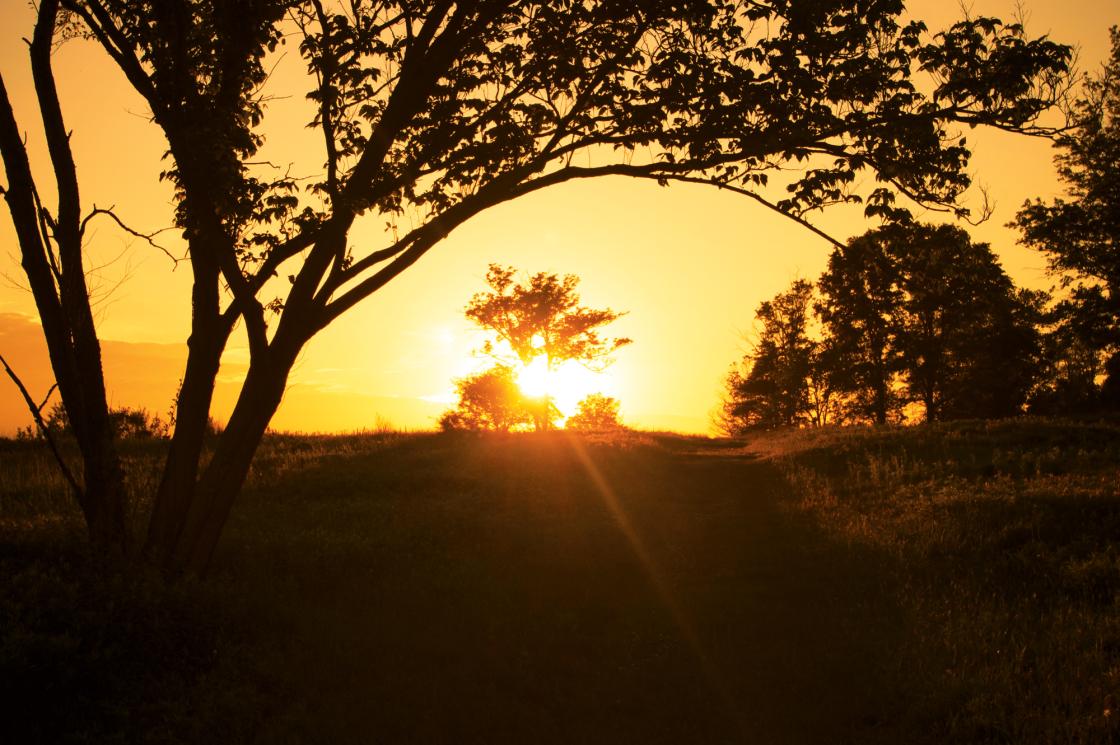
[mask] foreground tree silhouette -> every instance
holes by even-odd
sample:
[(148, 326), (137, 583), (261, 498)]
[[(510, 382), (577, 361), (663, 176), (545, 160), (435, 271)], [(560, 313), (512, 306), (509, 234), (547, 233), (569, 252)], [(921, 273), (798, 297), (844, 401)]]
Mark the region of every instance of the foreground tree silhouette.
[[(1049, 133), (1036, 120), (1064, 88), (1068, 49), (989, 18), (971, 19), (931, 38), (920, 24), (900, 25), (903, 2), (613, 2), (561, 3), (508, 0), (366, 2), (306, 0), (42, 0), (31, 46), (31, 63), (55, 189), (37, 188), (15, 115), (0, 85), (0, 146), (7, 174), (6, 196), (60, 389), (83, 454), (84, 486), (79, 496), (94, 541), (125, 551), (123, 478), (108, 418), (99, 347), (82, 272), (82, 242), (92, 211), (85, 211), (51, 64), (51, 48), (62, 36), (85, 35), (102, 46), (146, 103), (168, 142), (168, 171), (177, 192), (176, 221), (188, 244), (193, 285), (188, 357), (175, 410), (175, 430), (145, 539), (146, 554), (170, 570), (204, 571), (299, 352), (316, 333), (405, 270), (458, 226), (489, 207), (573, 179), (610, 175), (711, 184), (736, 191), (804, 223), (808, 211), (839, 202), (863, 200), (870, 214), (896, 215), (895, 195), (954, 210), (967, 183), (968, 152), (953, 124), (987, 124), (1020, 132)], [(317, 180), (278, 177), (255, 157), (264, 129), (265, 56), (285, 38), (294, 38), (308, 67), (324, 166)], [(221, 354), (238, 325), (248, 337), (251, 361), (236, 406), (205, 468), (200, 455)], [(359, 218), (393, 222), (407, 212), (416, 227), (377, 246), (351, 245), (347, 237)], [(797, 164), (803, 169), (782, 195), (768, 194), (769, 171)], [(54, 190), (59, 200), (53, 209), (38, 198)]]
[(1013, 224), (1023, 232), (1022, 242), (1046, 254), (1051, 271), (1062, 277), (1063, 286), (1072, 288), (1069, 297), (1058, 307), (1061, 323), (1055, 338), (1059, 358), (1054, 362), (1062, 378), (1074, 371), (1063, 391), (1052, 391), (1066, 411), (1092, 401), (1095, 375), (1103, 371), (1107, 376), (1101, 391), (1104, 405), (1120, 409), (1120, 26), (1110, 29), (1112, 48), (1110, 58), (1098, 75), (1088, 77), (1083, 95), (1075, 104), (1075, 126), (1056, 140), (1058, 174), (1067, 186), (1067, 197), (1048, 204), (1038, 200), (1024, 204)]

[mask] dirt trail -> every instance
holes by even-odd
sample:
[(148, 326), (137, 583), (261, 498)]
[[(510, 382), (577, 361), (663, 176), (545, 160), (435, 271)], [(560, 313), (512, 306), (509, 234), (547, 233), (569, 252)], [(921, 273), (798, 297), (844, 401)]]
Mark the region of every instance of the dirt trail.
[[(413, 442), (374, 460), (328, 466), (283, 489), (284, 499), (250, 494), (242, 525), (276, 520), (277, 530), (253, 536), (226, 562), (267, 561), (284, 568), (277, 607), (259, 609), (273, 616), (280, 654), (291, 655), (292, 679), (273, 683), (290, 704), (278, 709), (271, 736), (315, 736), (323, 742), (496, 743), (837, 743), (889, 739), (880, 725), (899, 704), (890, 688), (891, 648), (901, 625), (876, 559), (832, 544), (779, 505), (785, 485), (772, 467), (728, 446), (700, 448), (701, 442), (672, 438), (637, 448), (582, 448), (560, 439), (541, 444), (525, 438), (501, 443), (466, 443), (443, 449)], [(305, 526), (294, 538), (279, 526)]]

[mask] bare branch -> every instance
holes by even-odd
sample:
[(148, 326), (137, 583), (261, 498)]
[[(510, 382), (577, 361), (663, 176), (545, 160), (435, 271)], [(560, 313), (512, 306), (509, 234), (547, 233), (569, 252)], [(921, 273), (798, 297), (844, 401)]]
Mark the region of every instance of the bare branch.
[(42, 410), (48, 402), (52, 392), (57, 388), (57, 383), (53, 384), (41, 404), (37, 405), (20, 378), (9, 365), (4, 357), (0, 354), (0, 361), (9, 377), (19, 390), (40, 432), (44, 437), (64, 477), (80, 502), (84, 501), (84, 492), (65, 462), (53, 437), (42, 418)]
[(81, 222), (79, 228), (79, 235), (84, 236), (88, 223), (98, 215), (104, 215), (110, 218), (125, 232), (146, 242), (166, 255), (173, 263), (173, 271), (184, 258), (177, 258), (166, 248), (155, 241), (156, 236), (175, 228), (166, 227), (150, 233), (145, 233), (135, 230), (124, 222), (114, 211), (114, 205), (107, 208), (100, 208), (94, 205), (93, 209)]

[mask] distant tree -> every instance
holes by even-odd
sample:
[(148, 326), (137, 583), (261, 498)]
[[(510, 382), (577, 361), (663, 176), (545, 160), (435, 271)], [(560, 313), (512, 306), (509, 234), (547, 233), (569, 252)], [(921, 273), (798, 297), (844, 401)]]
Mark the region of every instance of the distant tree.
[(589, 432), (601, 432), (618, 430), (623, 428), (619, 415), (619, 403), (617, 399), (597, 393), (588, 395), (577, 404), (577, 411), (566, 420), (565, 428), (572, 431)]
[(835, 388), (846, 393), (848, 414), (855, 419), (883, 424), (900, 418), (903, 401), (898, 394), (896, 382), (903, 366), (898, 337), (901, 327), (899, 316), (902, 304), (899, 267), (875, 232), (852, 239), (848, 244), (833, 251), (818, 284), (820, 297), (815, 306), (823, 324), (828, 358), (824, 367), (830, 371)]
[(897, 419), (905, 402), (922, 403), (927, 421), (949, 418), (1010, 416), (1021, 412), (1041, 372), (1041, 298), (1036, 294), (1017, 290), (987, 245), (972, 242), (966, 231), (957, 227), (913, 224), (889, 226), (868, 232), (834, 251), (820, 283), (821, 299), (817, 304), (826, 332), (825, 346), (832, 350), (837, 386), (850, 393), (855, 415), (880, 423)]
[(444, 413), (439, 420), (440, 427), (445, 431), (467, 430), (507, 432), (515, 426), (532, 423), (538, 405), (527, 397), (519, 388), (513, 368), (503, 365), (497, 365), (489, 369), (457, 380), (456, 385), (459, 399), (456, 408)]
[[(475, 295), (465, 309), (467, 318), (495, 334), (499, 342), (505, 342), (523, 366), (543, 357), (548, 370), (554, 370), (564, 362), (575, 361), (593, 370), (601, 371), (613, 361), (611, 354), (632, 341), (627, 338), (608, 338), (601, 335), (600, 328), (624, 315), (609, 309), (598, 310), (582, 306), (576, 288), (580, 280), (574, 275), (560, 276), (543, 272), (532, 275), (524, 282), (517, 282), (515, 269), (491, 264), (486, 279), (489, 290)], [(549, 429), (551, 420), (545, 415), (537, 420), (538, 429)], [(484, 353), (494, 354), (497, 346), (489, 339), (483, 349)]]
[(965, 230), (954, 226), (916, 225), (884, 229), (879, 234), (898, 266), (903, 299), (897, 341), (908, 398), (923, 405), (926, 420), (1005, 417), (1020, 414), (1039, 372), (1041, 345), (1032, 295), (1018, 292), (987, 244), (973, 243)]
[[(601, 369), (611, 363), (610, 354), (632, 341), (626, 338), (611, 339), (601, 336), (599, 328), (616, 320), (624, 314), (607, 309), (595, 310), (580, 305), (580, 297), (576, 290), (579, 280), (574, 274), (561, 277), (555, 274), (542, 272), (533, 275), (524, 282), (516, 282), (514, 268), (490, 264), (486, 279), (489, 291), (476, 294), (465, 309), (466, 316), (484, 329), (494, 332), (499, 340), (506, 342), (522, 363), (527, 365), (542, 355), (551, 369), (564, 362), (574, 360), (593, 369)], [(488, 341), (484, 352), (493, 352), (493, 343)]]
[[(1120, 407), (1120, 27), (1110, 28), (1111, 56), (1098, 74), (1087, 76), (1083, 94), (1074, 104), (1074, 127), (1055, 140), (1059, 153), (1055, 158), (1059, 176), (1066, 185), (1066, 198), (1059, 198), (1048, 204), (1040, 200), (1025, 203), (1012, 224), (1022, 230), (1022, 242), (1046, 255), (1050, 270), (1062, 278), (1062, 284), (1070, 290), (1068, 298), (1058, 306), (1062, 343), (1055, 345), (1055, 352), (1070, 351), (1071, 357), (1053, 360), (1060, 368), (1080, 370), (1074, 377), (1081, 381), (1063, 388), (1064, 393), (1056, 396), (1074, 409), (1091, 407), (1098, 394), (1095, 386), (1085, 387), (1085, 375), (1094, 380), (1099, 373), (1106, 376), (1099, 393), (1101, 403), (1111, 408)], [(1069, 398), (1078, 391), (1086, 397), (1080, 400)]]
[(756, 312), (756, 319), (761, 325), (757, 340), (740, 365), (732, 369), (726, 381), (726, 391), (722, 407), (722, 428), (730, 434), (738, 434), (751, 429), (771, 429), (802, 424), (810, 417), (809, 382), (816, 345), (809, 337), (809, 316), (814, 286), (806, 280), (795, 280), (789, 289), (760, 304)]
[[(169, 426), (158, 415), (152, 414), (143, 408), (120, 407), (109, 410), (109, 418), (116, 437), (123, 440), (150, 439), (163, 439), (169, 436)], [(60, 401), (52, 406), (44, 420), (47, 430), (56, 438), (73, 438), (74, 434), (66, 408)], [(42, 436), (41, 432), (36, 436)]]
[[(170, 571), (204, 572), (301, 351), (319, 332), (409, 268), (459, 226), (488, 209), (559, 184), (605, 175), (706, 184), (741, 194), (808, 226), (805, 214), (840, 202), (863, 202), (869, 214), (899, 216), (898, 194), (929, 207), (962, 211), (969, 153), (957, 125), (990, 125), (1024, 133), (1049, 134), (1038, 120), (1064, 89), (1069, 49), (992, 18), (967, 19), (938, 34), (902, 19), (902, 1), (766, 2), (544, 2), (503, 0), (368, 3), (291, 0), (40, 0), (29, 52), (42, 137), (26, 137), (0, 79), (0, 147), (7, 178), (3, 188), (62, 399), (71, 415), (83, 465), (82, 487), (75, 490), (93, 540), (104, 551), (125, 552), (129, 544), (123, 472), (109, 420), (99, 341), (89, 305), (83, 254), (91, 220), (112, 218), (81, 203), (78, 173), (50, 54), (62, 39), (86, 38), (103, 47), (167, 139), (165, 176), (175, 187), (175, 223), (185, 239), (192, 283), (189, 340), (169, 450), (148, 525), (144, 554)], [(274, 121), (266, 102), (295, 95), (309, 99), (323, 165), (307, 179), (271, 168), (258, 151)], [(236, 329), (245, 334), (250, 361), (233, 412), (206, 460), (202, 448), (221, 359)], [(269, 55), (288, 40), (297, 47), (308, 74), (270, 77)], [(50, 183), (36, 183), (25, 142), (45, 140)], [(415, 223), (403, 236), (389, 230), (379, 245), (361, 225), (397, 225), (403, 214)], [(768, 175), (781, 168), (788, 190), (770, 188)], [(295, 91), (277, 89), (284, 79), (308, 86)]]

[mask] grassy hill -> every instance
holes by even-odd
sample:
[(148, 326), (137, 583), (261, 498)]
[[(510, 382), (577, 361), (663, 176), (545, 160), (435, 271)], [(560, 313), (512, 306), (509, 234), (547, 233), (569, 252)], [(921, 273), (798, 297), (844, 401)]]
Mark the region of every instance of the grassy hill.
[[(528, 435), (486, 438), (386, 434), (348, 437), (272, 437), (260, 454), (208, 580), (167, 585), (149, 577), (99, 574), (84, 553), (79, 522), (43, 451), (19, 442), (0, 446), (0, 742), (574, 743), (1116, 742), (1120, 737), (1120, 425), (1019, 420), (886, 430), (801, 431), (737, 441), (645, 434), (595, 439)], [(155, 479), (153, 445), (132, 452), (129, 469), (139, 494)]]

